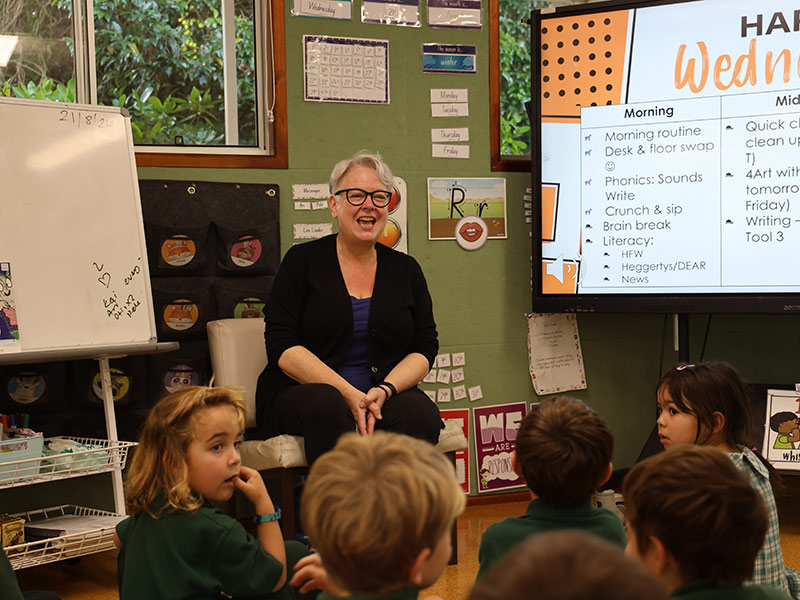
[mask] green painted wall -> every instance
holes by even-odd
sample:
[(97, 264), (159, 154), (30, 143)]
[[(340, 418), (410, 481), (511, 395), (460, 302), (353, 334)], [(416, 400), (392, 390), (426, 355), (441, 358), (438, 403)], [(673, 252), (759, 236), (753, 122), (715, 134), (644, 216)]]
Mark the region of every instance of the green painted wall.
[[(277, 183), (282, 188), (281, 233), (284, 252), (292, 243), (292, 223), (329, 220), (327, 213), (292, 210), (291, 183), (325, 183), (334, 163), (362, 148), (380, 151), (397, 175), (407, 180), (409, 196), (409, 250), (423, 265), (433, 298), (443, 352), (466, 351), (466, 385), (482, 385), (485, 404), (536, 400), (527, 371), (525, 312), (530, 312), (530, 243), (521, 198), (531, 179), (525, 173), (494, 173), (490, 172), (488, 71), (489, 31), (448, 31), (361, 24), (357, 15), (360, 5), (354, 2), (355, 20), (347, 22), (291, 17), (289, 12), (291, 1), (286, 2), (286, 40), (290, 168), (286, 170), (251, 170), (140, 168), (141, 179), (209, 180), (249, 183)], [(615, 465), (628, 467), (636, 458), (654, 422), (654, 383), (659, 375), (664, 315), (580, 315), (579, 323), (589, 389), (575, 394), (597, 409), (609, 422), (616, 435)], [(303, 102), (302, 96), (302, 34), (324, 34), (389, 40), (391, 103), (387, 106)], [(436, 176), (499, 176), (507, 177), (508, 240), (489, 241), (479, 252), (464, 252), (452, 241), (427, 241), (426, 177)], [(723, 315), (714, 317), (705, 357), (732, 361), (752, 382), (793, 383), (798, 376), (798, 321), (796, 317)], [(478, 51), (478, 75), (430, 75), (421, 73), (421, 45), (426, 42), (476, 44)], [(467, 160), (431, 159), (430, 128), (469, 126), (471, 159)], [(470, 114), (469, 118), (431, 118), (429, 92), (431, 88), (468, 88)], [(692, 318), (693, 359), (698, 356), (705, 324), (705, 315)], [(678, 358), (672, 348), (672, 321), (668, 321), (663, 364), (670, 366)], [(468, 407), (469, 401), (452, 402), (452, 408)]]

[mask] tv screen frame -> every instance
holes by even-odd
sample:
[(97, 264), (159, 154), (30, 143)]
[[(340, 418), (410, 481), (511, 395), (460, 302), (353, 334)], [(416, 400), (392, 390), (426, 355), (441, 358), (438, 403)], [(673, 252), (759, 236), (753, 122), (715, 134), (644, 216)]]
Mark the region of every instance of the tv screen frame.
[[(772, 313), (785, 314), (800, 313), (800, 292), (770, 291), (755, 291), (679, 293), (671, 290), (667, 293), (622, 292), (618, 293), (581, 293), (579, 283), (582, 256), (578, 251), (578, 261), (545, 253), (542, 242), (547, 236), (554, 237), (558, 220), (558, 207), (553, 202), (568, 203), (570, 199), (561, 189), (565, 181), (542, 181), (542, 162), (548, 158), (542, 147), (543, 94), (548, 82), (543, 81), (543, 59), (554, 56), (543, 43), (542, 32), (550, 24), (556, 25), (555, 19), (581, 18), (616, 11), (630, 11), (626, 35), (632, 30), (635, 43), (635, 20), (641, 9), (656, 7), (685, 11), (693, 5), (708, 3), (724, 8), (728, 0), (611, 0), (613, 1), (569, 6), (547, 11), (533, 11), (531, 21), (531, 145), (532, 149), (531, 174), (533, 196), (532, 215), (532, 307), (534, 312), (574, 313), (578, 312), (681, 313)], [(574, 277), (576, 292), (545, 293), (543, 287), (549, 264), (554, 274), (562, 273), (562, 278)], [(753, 6), (744, 17), (762, 14), (762, 31), (768, 27), (775, 28), (773, 13), (779, 11), (763, 6)], [(791, 83), (800, 89), (800, 52), (792, 52), (794, 74)], [(697, 57), (696, 39), (692, 37), (686, 39), (686, 58)], [(628, 70), (633, 60), (631, 53), (637, 48), (626, 39), (624, 65)], [(629, 79), (624, 73), (626, 85), (618, 92), (625, 98), (614, 104), (627, 104)], [(584, 243), (584, 231), (571, 232)], [(800, 291), (800, 268), (794, 284)], [(790, 33), (800, 42), (800, 31)], [(548, 199), (543, 192), (543, 182), (548, 188)], [(546, 226), (543, 211), (545, 204), (548, 217)], [(734, 62), (741, 53), (731, 52)], [(573, 195), (571, 201), (580, 203), (580, 198)], [(661, 101), (679, 101), (678, 96)], [(769, 5), (789, 4), (780, 0)], [(574, 161), (581, 162), (580, 151)], [(800, 231), (800, 219), (795, 228)], [(579, 229), (585, 226), (582, 220)], [(554, 89), (551, 82), (548, 89)]]

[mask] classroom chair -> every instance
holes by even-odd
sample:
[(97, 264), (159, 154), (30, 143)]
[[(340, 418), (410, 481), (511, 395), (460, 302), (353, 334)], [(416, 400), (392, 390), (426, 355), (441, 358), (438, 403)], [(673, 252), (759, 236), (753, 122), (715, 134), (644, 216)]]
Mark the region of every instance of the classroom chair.
[[(246, 428), (255, 428), (255, 392), (258, 378), (267, 363), (264, 335), (265, 325), (263, 319), (240, 319), (230, 318), (207, 322), (208, 341), (215, 385), (234, 385), (242, 387), (247, 408)], [(281, 435), (265, 440), (246, 440), (240, 446), (242, 461), (244, 465), (259, 471), (264, 479), (279, 479), (281, 486), (280, 506), (283, 513), (282, 523), (284, 539), (295, 539), (295, 527), (294, 491), (300, 480), (308, 471), (303, 438), (299, 436)], [(437, 448), (446, 454), (455, 464), (455, 452), (468, 448), (468, 442), (461, 429), (454, 421), (447, 421), (440, 434)], [(453, 530), (453, 551), (451, 565), (457, 562), (457, 544), (455, 524)]]

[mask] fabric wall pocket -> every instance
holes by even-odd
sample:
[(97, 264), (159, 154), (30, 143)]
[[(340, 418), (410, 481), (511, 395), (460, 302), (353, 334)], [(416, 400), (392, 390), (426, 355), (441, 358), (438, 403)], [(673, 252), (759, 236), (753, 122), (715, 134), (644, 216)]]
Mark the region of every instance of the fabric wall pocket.
[(0, 370), (0, 413), (31, 413), (45, 411), (64, 410), (64, 389), (66, 362), (53, 362), (7, 366)]
[(149, 264), (151, 276), (176, 276), (209, 275), (213, 270), (213, 261), (215, 254), (215, 247), (213, 229), (207, 225), (192, 227), (185, 226), (181, 227), (166, 226), (145, 222), (145, 229)]
[[(115, 407), (136, 408), (144, 408), (147, 383), (147, 362), (144, 356), (130, 356), (109, 361), (112, 395)], [(73, 378), (73, 406), (77, 409), (93, 408), (102, 412), (103, 394), (101, 376), (98, 362), (94, 360), (84, 360), (71, 362)]]
[(279, 226), (277, 221), (258, 226), (245, 229), (233, 229), (222, 226), (215, 222), (215, 228), (217, 236), (217, 252), (216, 275), (276, 275), (280, 260)]
[(178, 341), (190, 339), (202, 339), (206, 337), (205, 324), (216, 317), (216, 309), (211, 291), (212, 277), (176, 277), (174, 278), (152, 278), (151, 284), (153, 295), (157, 333), (160, 341)]
[(214, 279), (213, 287), (217, 310), (217, 318), (264, 318), (264, 308), (272, 288), (274, 277), (270, 276), (259, 276), (257, 277), (218, 277)]
[(178, 390), (186, 386), (208, 385), (211, 371), (208, 347), (205, 341), (182, 342), (179, 349), (168, 353), (148, 355), (149, 369), (149, 388), (148, 397), (150, 402), (154, 403), (161, 397), (167, 394)]

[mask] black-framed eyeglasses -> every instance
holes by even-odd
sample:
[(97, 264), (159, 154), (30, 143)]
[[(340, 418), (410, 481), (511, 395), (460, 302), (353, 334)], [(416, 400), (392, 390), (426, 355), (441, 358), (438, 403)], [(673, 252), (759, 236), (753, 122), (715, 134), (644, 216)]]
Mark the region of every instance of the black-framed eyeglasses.
[(367, 197), (371, 197), (373, 205), (379, 208), (386, 207), (390, 202), (392, 193), (390, 191), (378, 190), (368, 192), (359, 188), (350, 188), (337, 191), (334, 195), (345, 194), (346, 199), (352, 206), (360, 206), (366, 201)]

